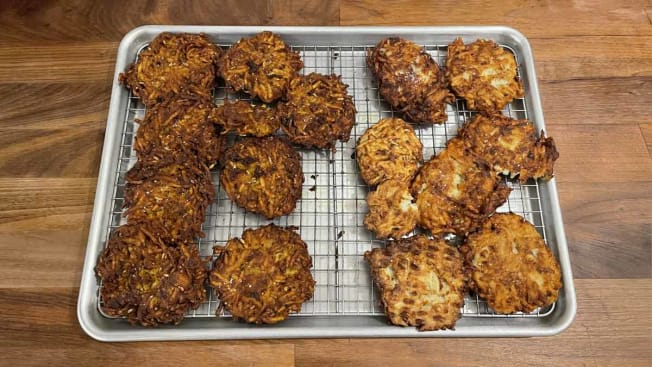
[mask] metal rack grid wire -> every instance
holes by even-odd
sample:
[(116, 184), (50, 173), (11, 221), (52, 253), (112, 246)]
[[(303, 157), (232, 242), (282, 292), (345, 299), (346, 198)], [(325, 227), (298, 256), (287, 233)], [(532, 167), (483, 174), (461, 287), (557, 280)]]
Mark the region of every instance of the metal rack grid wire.
[[(314, 295), (295, 316), (328, 315), (384, 315), (363, 254), (372, 248), (384, 246), (385, 241), (376, 239), (364, 226), (363, 221), (368, 208), (365, 200), (369, 189), (359, 176), (354, 154), (356, 141), (367, 129), (382, 118), (394, 116), (395, 112), (379, 95), (378, 89), (366, 64), (366, 52), (375, 45), (328, 46), (313, 45), (291, 47), (299, 53), (304, 63), (303, 73), (338, 74), (349, 88), (357, 110), (356, 121), (349, 142), (337, 142), (335, 151), (298, 149), (302, 157), (302, 165), (305, 178), (301, 198), (292, 214), (269, 221), (259, 215), (247, 212), (230, 201), (219, 182), (219, 172), (213, 171), (213, 180), (216, 192), (215, 202), (208, 208), (202, 229), (206, 236), (197, 240), (201, 256), (211, 257), (215, 246), (224, 245), (228, 239), (240, 236), (246, 228), (255, 228), (272, 222), (281, 226), (297, 226), (302, 238), (308, 245), (313, 261), (312, 273), (316, 283)], [(135, 119), (144, 116), (144, 106), (130, 93), (119, 153), (120, 157), (116, 171), (116, 183), (111, 204), (111, 219), (106, 234), (107, 240), (112, 230), (125, 222), (122, 212), (125, 173), (137, 159), (131, 145), (137, 129)], [(424, 145), (424, 160), (428, 159), (442, 150), (448, 140), (456, 135), (458, 129), (477, 112), (468, 109), (463, 100), (458, 99), (447, 107), (448, 119), (443, 125), (415, 126), (416, 133)], [(517, 180), (505, 180), (512, 191), (508, 200), (497, 212), (513, 212), (522, 216), (532, 223), (547, 242), (539, 185), (534, 179), (522, 184)], [(523, 317), (545, 317), (553, 312), (555, 304), (528, 314), (501, 315), (495, 313), (478, 295), (466, 294), (462, 317), (485, 317), (500, 318)], [(208, 300), (197, 309), (189, 312), (185, 317), (215, 317), (220, 302), (209, 287)], [(502, 112), (509, 117), (520, 119), (529, 118), (525, 98), (513, 100)], [(221, 84), (214, 90), (214, 100), (218, 106), (226, 99), (249, 99), (246, 95), (234, 93)], [(423, 45), (440, 66), (445, 63), (447, 45)], [(228, 313), (220, 311), (217, 316), (229, 317)], [(516, 53), (519, 70), (522, 66)]]

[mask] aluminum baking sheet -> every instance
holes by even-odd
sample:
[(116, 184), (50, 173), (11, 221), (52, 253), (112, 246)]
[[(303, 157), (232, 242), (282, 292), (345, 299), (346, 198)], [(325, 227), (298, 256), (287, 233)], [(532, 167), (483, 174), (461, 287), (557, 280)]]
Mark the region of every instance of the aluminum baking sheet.
[[(468, 295), (455, 330), (419, 332), (414, 328), (387, 325), (362, 254), (372, 248), (384, 245), (363, 226), (368, 188), (359, 177), (354, 156), (355, 141), (363, 132), (381, 118), (395, 115), (392, 109), (382, 100), (365, 62), (366, 51), (384, 37), (398, 35), (422, 44), (440, 65), (444, 64), (447, 44), (460, 35), (466, 42), (481, 38), (492, 39), (515, 54), (525, 89), (525, 98), (513, 101), (502, 112), (510, 117), (531, 119), (538, 130), (545, 130), (531, 50), (525, 37), (513, 29), (501, 27), (248, 27), (146, 26), (135, 29), (125, 36), (119, 47), (101, 165), (78, 303), (78, 318), (83, 329), (93, 338), (104, 341), (326, 337), (408, 337), (539, 336), (557, 334), (570, 325), (575, 314), (576, 302), (566, 242), (554, 179), (548, 182), (507, 180), (513, 190), (506, 204), (499, 208), (498, 212), (512, 211), (523, 216), (534, 224), (560, 261), (564, 285), (555, 304), (529, 314), (497, 315), (481, 299)], [(99, 283), (93, 272), (97, 257), (113, 229), (123, 223), (122, 208), (125, 173), (137, 160), (131, 146), (138, 125), (133, 120), (144, 115), (144, 106), (117, 82), (118, 75), (156, 35), (163, 31), (205, 33), (217, 44), (227, 47), (241, 38), (268, 29), (282, 36), (293, 49), (299, 52), (304, 62), (303, 73), (339, 74), (353, 96), (357, 111), (356, 122), (349, 142), (336, 144), (336, 152), (300, 149), (305, 177), (301, 199), (292, 214), (273, 220), (275, 224), (298, 226), (313, 259), (313, 275), (317, 283), (313, 299), (305, 303), (300, 313), (277, 325), (254, 326), (233, 321), (226, 313), (216, 314), (219, 303), (209, 288), (209, 299), (196, 310), (189, 312), (182, 324), (151, 329), (129, 325), (125, 320), (106, 317), (100, 312)], [(222, 245), (231, 237), (240, 236), (245, 228), (254, 228), (271, 222), (258, 215), (246, 212), (231, 202), (220, 187), (216, 171), (213, 175), (217, 196), (207, 213), (203, 227), (206, 237), (198, 241), (200, 253), (210, 257), (214, 245)], [(425, 160), (439, 152), (457, 131), (475, 112), (467, 109), (462, 100), (448, 106), (448, 120), (444, 125), (420, 126), (415, 130), (424, 145)], [(230, 92), (221, 84), (213, 95), (218, 106), (226, 98), (247, 98)]]

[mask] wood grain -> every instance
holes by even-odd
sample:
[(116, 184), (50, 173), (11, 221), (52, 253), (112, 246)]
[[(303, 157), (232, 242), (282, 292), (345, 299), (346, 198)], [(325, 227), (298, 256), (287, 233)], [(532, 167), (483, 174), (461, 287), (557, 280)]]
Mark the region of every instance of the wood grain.
[[(652, 226), (648, 223), (629, 224), (631, 223), (599, 225), (592, 223), (577, 223), (568, 226), (567, 239), (570, 247), (571, 257), (575, 277), (590, 278), (614, 278), (624, 276), (631, 278), (642, 278), (649, 279), (652, 275), (651, 256), (652, 238)], [(623, 268), (622, 264), (628, 264), (627, 268)], [(582, 260), (589, 258), (593, 261)]]
[(649, 152), (652, 157), (652, 123), (648, 124), (640, 124), (641, 132), (647, 145), (648, 152)]
[[(37, 82), (51, 83), (56, 82), (92, 82), (113, 80), (114, 66), (118, 43), (99, 42), (101, 43), (59, 43), (55, 45), (21, 46), (10, 46), (0, 47), (0, 83)], [(21, 58), (16, 58), (17, 53)], [(81, 74), (79, 70), (85, 70)]]
[(269, 23), (275, 25), (339, 25), (340, 13), (339, 0), (330, 0), (326, 1), (318, 0), (301, 1), (295, 0), (275, 0), (271, 2), (271, 16)]
[[(617, 182), (600, 182), (594, 183), (582, 182), (574, 183), (568, 182), (559, 185), (559, 193), (561, 204), (564, 208), (564, 219), (568, 224), (583, 223), (591, 223), (597, 226), (613, 224), (644, 224), (652, 222), (652, 213), (649, 209), (652, 205), (652, 180), (642, 182), (629, 182), (625, 184)], [(652, 237), (643, 239), (652, 241)]]
[(91, 340), (86, 336), (77, 323), (75, 311), (77, 288), (45, 288), (13, 289), (5, 288), (0, 290), (0, 309), (3, 316), (3, 324), (0, 328), (0, 352), (3, 356), (3, 363), (8, 365), (59, 366), (84, 365), (88, 363), (97, 364), (143, 365), (226, 366), (291, 366), (294, 362), (294, 345), (288, 342), (282, 343), (236, 342), (223, 343), (205, 342), (150, 343), (126, 343), (108, 344)]
[(560, 157), (555, 166), (556, 177), (561, 187), (566, 182), (590, 183), (595, 182), (620, 182), (628, 185), (632, 182), (639, 182), (652, 181), (652, 165), (644, 138), (638, 125), (601, 125), (601, 129), (593, 125), (565, 125), (552, 125), (548, 127), (548, 133), (555, 138), (560, 153)]
[(184, 1), (173, 2), (166, 13), (167, 18), (154, 22), (160, 24), (185, 24), (208, 25), (337, 25), (339, 21), (339, 1), (326, 1), (312, 0), (306, 1), (284, 0), (272, 0), (262, 1), (250, 0), (246, 1), (236, 0), (218, 1), (196, 1), (188, 0)]
[[(32, 364), (68, 365), (89, 358), (109, 363), (148, 361), (157, 365), (181, 363), (191, 365), (219, 361), (220, 365), (234, 363), (257, 365), (292, 365), (294, 361), (299, 366), (376, 366), (380, 365), (441, 366), (462, 366), (471, 365), (494, 366), (517, 365), (540, 366), (556, 365), (563, 360), (565, 366), (593, 365), (608, 366), (649, 366), (652, 356), (649, 346), (652, 318), (647, 311), (652, 300), (652, 282), (648, 280), (613, 279), (609, 280), (578, 280), (576, 284), (579, 308), (577, 319), (567, 331), (557, 337), (510, 339), (353, 339), (205, 342), (133, 343), (106, 344), (88, 340), (76, 323), (74, 309), (76, 301), (77, 288), (58, 288), (0, 289), (0, 308), (4, 321), (0, 326), (0, 351), (12, 362), (20, 362), (17, 356), (28, 357)], [(623, 309), (623, 300), (627, 300), (627, 309)], [(51, 354), (60, 345), (67, 346)]]
[(648, 112), (646, 107), (652, 99), (652, 77), (639, 77), (623, 78), (618, 77), (614, 78), (594, 78), (571, 80), (543, 81), (539, 85), (546, 125), (565, 124), (607, 125), (620, 124), (636, 124), (652, 122), (652, 116)]
[(42, 43), (51, 41), (64, 42), (87, 42), (108, 41), (117, 42), (128, 32), (137, 26), (151, 24), (234, 25), (337, 25), (339, 21), (339, 2), (315, 0), (302, 1), (284, 0), (230, 0), (220, 1), (198, 0), (170, 1), (166, 0), (134, 1), (125, 0), (92, 2), (81, 0), (26, 0), (5, 0), (0, 3), (0, 43), (20, 44), (25, 42)]
[[(561, 335), (552, 338), (494, 339), (435, 339), (347, 340), (345, 344), (338, 340), (301, 341), (296, 348), (297, 365), (316, 366), (368, 366), (389, 365), (412, 366), (555, 366), (561, 364), (565, 366), (649, 366), (652, 358), (652, 349), (647, 348), (650, 344), (650, 329), (652, 325), (652, 318), (647, 311), (652, 300), (652, 283), (648, 280), (578, 280), (576, 284), (579, 303), (578, 316), (571, 327)], [(623, 309), (623, 302), (626, 298), (628, 305), (627, 310)]]
[[(413, 1), (343, 0), (339, 1), (253, 0), (150, 0), (146, 1), (10, 0), (0, 1), (0, 316), (0, 365), (160, 365), (381, 366), (385, 365), (508, 366), (648, 366), (652, 365), (652, 213), (652, 47), (652, 6), (648, 0), (598, 1), (524, 0), (490, 1)], [(101, 344), (86, 336), (77, 323), (75, 307), (92, 209), (118, 42), (129, 30), (144, 24), (250, 25), (420, 25), (501, 24), (514, 27), (528, 36), (533, 50), (548, 133), (554, 137), (561, 155), (555, 170), (578, 298), (578, 315), (571, 328), (557, 337), (529, 339), (353, 339), (140, 343)]]
[(126, 1), (115, 1), (91, 2), (80, 0), (45, 1), (40, 0), (10, 0), (0, 2), (0, 30), (2, 42), (18, 44), (38, 42), (103, 41), (118, 41), (130, 30), (140, 25), (153, 23), (166, 18), (167, 7), (163, 6), (167, 1), (150, 1), (146, 2)]
[(652, 278), (652, 272), (652, 202), (652, 181), (647, 182), (613, 183), (564, 183), (559, 185), (559, 193), (565, 227), (571, 258), (573, 273), (576, 278)]
[(104, 125), (98, 124), (88, 128), (4, 130), (0, 138), (0, 155), (4, 156), (0, 164), (0, 177), (86, 177), (97, 175), (101, 154), (101, 148), (104, 137)]
[[(0, 270), (0, 289), (4, 288), (67, 287), (81, 282), (82, 265), (85, 254), (91, 207), (85, 207), (84, 213), (80, 215), (77, 208), (72, 208), (65, 210), (56, 218), (59, 223), (54, 222), (51, 216), (40, 222), (41, 229), (44, 225), (48, 228), (60, 227), (60, 230), (48, 229), (50, 230), (39, 229), (35, 220), (30, 221), (32, 225), (22, 233), (6, 232), (7, 225), (0, 225), (0, 263), (4, 265)], [(76, 224), (85, 222), (86, 233), (71, 227), (71, 220)]]
[[(87, 234), (87, 228), (79, 228), (80, 225), (86, 224), (92, 210), (97, 178), (44, 178), (0, 178), (0, 232), (22, 234), (33, 229), (44, 228), (49, 230), (72, 229), (82, 234)], [(2, 246), (16, 246), (16, 243), (8, 242), (2, 242)], [(84, 243), (77, 243), (76, 246), (84, 246)], [(70, 246), (63, 241), (61, 245)], [(18, 249), (26, 248), (19, 245)]]
[(0, 131), (29, 129), (102, 128), (106, 125), (107, 114), (111, 91), (111, 81), (106, 79), (101, 82), (95, 83), (28, 83), (0, 84), (0, 93), (3, 97), (0, 101)]
[(430, 25), (434, 26), (475, 24), (480, 25), (505, 25), (516, 28), (531, 38), (557, 36), (603, 35), (610, 36), (637, 35), (652, 35), (652, 29), (645, 7), (649, 7), (649, 2), (645, 0), (604, 2), (599, 0), (590, 0), (571, 2), (561, 0), (541, 1), (509, 0), (500, 2), (477, 0), (463, 2), (447, 0), (442, 1), (408, 0), (385, 2), (370, 0), (341, 0), (340, 21), (342, 25), (391, 25), (395, 24), (414, 25)]
[(565, 37), (539, 38), (530, 39), (536, 65), (537, 77), (544, 81), (560, 81), (593, 78), (623, 78), (634, 77), (638, 78), (652, 76), (652, 48), (648, 46), (652, 43), (652, 36), (624, 36), (620, 37), (604, 36), (589, 36), (579, 37), (567, 36)]

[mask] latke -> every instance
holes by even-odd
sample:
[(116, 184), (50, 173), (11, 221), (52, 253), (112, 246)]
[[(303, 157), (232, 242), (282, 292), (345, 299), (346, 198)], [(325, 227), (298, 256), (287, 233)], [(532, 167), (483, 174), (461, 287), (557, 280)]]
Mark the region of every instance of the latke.
[(477, 227), (480, 221), (493, 213), (495, 209), (505, 202), (510, 192), (509, 188), (505, 185), (497, 174), (484, 163), (476, 160), (465, 148), (460, 138), (456, 137), (450, 140), (444, 150), (425, 164), (418, 172), (412, 184), (412, 194), (417, 198), (416, 202), (420, 213), (420, 224), (434, 235), (451, 232), (463, 236)]
[(215, 105), (210, 101), (204, 100), (172, 98), (147, 109), (143, 120), (135, 120), (139, 124), (134, 143), (134, 148), (140, 160), (146, 160), (153, 150), (164, 150), (173, 155), (183, 151), (189, 154), (197, 155), (202, 162), (210, 167), (214, 165), (218, 160), (225, 147), (225, 137), (220, 134), (220, 128), (214, 124), (213, 117)]
[(161, 324), (178, 324), (189, 310), (197, 308), (206, 298), (204, 283), (207, 277), (206, 263), (201, 259), (196, 245), (192, 242), (169, 246), (138, 224), (126, 224), (115, 230), (111, 236), (105, 248), (100, 255), (95, 270), (101, 281), (100, 295), (102, 311), (109, 316), (124, 317), (132, 324), (138, 324), (151, 327)]
[(386, 248), (376, 248), (365, 253), (364, 257), (369, 263), (374, 280), (378, 287), (385, 313), (392, 324), (402, 326), (415, 326), (421, 331), (445, 329), (453, 329), (456, 322), (460, 317), (463, 304), (465, 287), (462, 257), (458, 250), (440, 239), (429, 239), (424, 235), (417, 235), (403, 240), (389, 241)]
[(484, 217), (467, 210), (464, 206), (454, 202), (437, 190), (425, 190), (416, 195), (416, 203), (419, 213), (418, 225), (428, 230), (434, 235), (442, 235), (451, 233), (462, 236), (476, 228)]
[(262, 137), (271, 135), (279, 129), (280, 125), (279, 119), (275, 108), (263, 105), (252, 104), (249, 102), (240, 100), (232, 102), (225, 100), (223, 105), (217, 108), (214, 115), (215, 122), (222, 127), (222, 134), (233, 132), (238, 135)]
[(411, 126), (399, 118), (385, 118), (369, 128), (365, 132), (358, 140), (356, 148), (356, 157), (362, 178), (368, 184), (373, 186), (389, 179), (395, 179), (409, 183), (417, 172), (419, 163), (423, 160), (423, 146)]
[(464, 256), (468, 274), (470, 288), (486, 301), (491, 308), (498, 313), (507, 314), (518, 312), (530, 313), (539, 307), (544, 307), (557, 301), (559, 290), (562, 286), (560, 268), (556, 259), (534, 226), (518, 215), (512, 213), (494, 214), (485, 222), (480, 230), (470, 235), (461, 249)]
[(552, 178), (554, 162), (559, 156), (554, 141), (551, 137), (546, 138), (544, 131), (538, 139), (533, 124), (527, 120), (518, 120), (497, 114), (486, 116), (478, 114), (464, 126), (458, 134), (470, 152), (483, 161), (499, 173), (513, 177), (518, 175), (522, 184), (531, 178), (537, 178), (548, 179)]
[(256, 98), (268, 103), (275, 101), (283, 96), (289, 82), (303, 66), (299, 54), (290, 49), (279, 36), (269, 31), (265, 31), (247, 38), (243, 38), (228, 49), (219, 64), (219, 73), (230, 87), (236, 91), (243, 91)]
[(381, 40), (376, 47), (370, 50), (367, 55), (367, 64), (378, 81), (379, 93), (392, 107), (400, 112), (406, 120), (416, 123), (430, 124), (441, 123), (447, 121), (446, 104), (455, 101), (454, 97), (447, 88), (447, 84), (444, 73), (424, 48), (411, 41), (398, 37), (392, 37)]
[[(229, 311), (234, 318), (257, 324), (272, 324), (286, 319), (291, 312), (300, 312), (303, 303), (311, 299), (313, 295), (315, 283), (311, 274), (312, 260), (308, 252), (306, 244), (295, 231), (270, 224), (261, 228), (245, 230), (241, 238), (231, 238), (224, 248), (215, 248), (218, 255), (210, 275), (210, 283), (221, 302), (219, 307)], [(218, 315), (222, 309), (218, 309)]]
[(222, 55), (223, 51), (202, 34), (190, 34), (186, 33), (176, 34), (162, 32), (139, 55), (137, 61), (129, 66), (125, 72), (120, 74), (119, 81), (133, 92), (148, 107), (176, 96), (187, 98), (194, 98), (198, 97), (209, 99), (216, 82), (217, 64)]
[(517, 75), (517, 66), (514, 55), (491, 40), (479, 39), (472, 43), (465, 45), (461, 38), (458, 38), (448, 46), (448, 56), (446, 62), (447, 69), (446, 73), (451, 87), (456, 94), (466, 100), (468, 108), (489, 112), (502, 110), (505, 106), (515, 98), (522, 98), (525, 92)]
[(270, 219), (291, 213), (301, 195), (304, 178), (301, 165), (301, 156), (284, 139), (274, 136), (262, 138), (247, 137), (237, 142), (227, 150), (223, 157), (222, 162), (223, 167), (220, 174), (220, 182), (230, 199), (240, 206), (251, 212), (258, 213)]
[(125, 215), (130, 222), (141, 222), (153, 234), (160, 238), (164, 243), (176, 243), (189, 241), (198, 236), (203, 236), (201, 229), (206, 209), (211, 205), (215, 194), (210, 172), (207, 167), (199, 162), (193, 156), (179, 155), (166, 155), (154, 161), (139, 161), (126, 173), (124, 197)]
[(308, 148), (333, 148), (336, 140), (345, 142), (349, 140), (351, 131), (354, 124), (356, 111), (352, 98), (347, 92), (348, 85), (342, 83), (341, 76), (312, 73), (307, 75), (297, 76), (291, 80), (284, 100), (278, 104), (278, 109), (281, 119), (281, 128), (291, 141)]
[(377, 186), (376, 190), (369, 193), (367, 197), (367, 202), (369, 209), (369, 213), (365, 216), (364, 223), (365, 227), (375, 233), (378, 239), (384, 239), (389, 237), (398, 239), (412, 231), (415, 227), (419, 218), (419, 214), (417, 206), (412, 202), (413, 198), (409, 190), (409, 185), (403, 181), (393, 180), (388, 180)]

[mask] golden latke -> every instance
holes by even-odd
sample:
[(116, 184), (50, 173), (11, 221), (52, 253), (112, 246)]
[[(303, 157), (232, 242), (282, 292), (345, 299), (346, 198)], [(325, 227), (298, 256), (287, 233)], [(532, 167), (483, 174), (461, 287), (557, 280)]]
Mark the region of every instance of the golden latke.
[(240, 100), (232, 102), (225, 99), (224, 104), (216, 109), (214, 116), (215, 122), (223, 128), (222, 134), (233, 132), (238, 135), (245, 135), (261, 137), (272, 135), (280, 128), (280, 120), (276, 112), (276, 109), (268, 106), (252, 104), (246, 101)]
[(465, 99), (469, 108), (489, 112), (502, 110), (504, 106), (514, 99), (523, 97), (524, 93), (522, 85), (517, 76), (517, 66), (514, 55), (491, 40), (478, 40), (465, 46), (461, 38), (458, 38), (448, 46), (448, 55), (446, 63), (447, 69), (447, 77), (454, 92), (459, 96)]
[(307, 75), (297, 76), (291, 80), (285, 98), (278, 106), (278, 110), (281, 117), (281, 128), (291, 141), (309, 148), (333, 148), (336, 140), (349, 141), (351, 131), (354, 124), (356, 111), (352, 98), (347, 92), (348, 85), (342, 83), (341, 76), (311, 73)]
[(398, 37), (392, 37), (381, 40), (377, 46), (368, 52), (367, 63), (372, 72), (378, 80), (380, 94), (392, 107), (401, 112), (406, 120), (416, 123), (425, 123), (429, 124), (442, 123), (447, 120), (446, 103), (452, 103), (455, 99), (448, 89), (444, 74), (434, 60), (422, 47), (411, 41)]
[(156, 326), (160, 324), (178, 324), (189, 310), (198, 308), (206, 299), (204, 283), (207, 277), (206, 264), (200, 257), (197, 247), (193, 242), (169, 246), (138, 224), (131, 223), (122, 226), (114, 231), (105, 248), (100, 255), (95, 270), (101, 281), (100, 295), (102, 311), (109, 316), (124, 317), (132, 324), (140, 324), (144, 326)]
[(465, 287), (462, 257), (458, 250), (440, 239), (429, 239), (424, 235), (418, 235), (397, 241), (389, 241), (386, 248), (376, 248), (365, 253), (364, 257), (369, 263), (373, 277), (380, 291), (381, 300), (386, 314), (392, 324), (403, 326), (415, 326), (421, 331), (445, 329), (453, 329), (461, 314), (460, 310), (464, 303), (464, 295)]
[(140, 222), (152, 233), (166, 243), (176, 243), (190, 241), (197, 236), (203, 236), (201, 229), (206, 209), (211, 205), (215, 194), (210, 172), (207, 167), (199, 162), (193, 156), (178, 154), (174, 155), (158, 155), (163, 157), (156, 160), (146, 161), (139, 161), (126, 173), (126, 184), (124, 194), (125, 215), (130, 222)]
[(511, 190), (505, 185), (497, 174), (484, 163), (475, 159), (465, 148), (460, 138), (456, 137), (448, 141), (446, 148), (422, 167), (412, 183), (412, 194), (417, 198), (416, 202), (420, 213), (420, 224), (427, 229), (434, 235), (445, 233), (453, 233), (463, 236), (477, 227), (481, 220), (492, 214), (496, 208), (505, 202)]
[(209, 99), (216, 82), (218, 60), (222, 57), (222, 50), (214, 44), (203, 34), (175, 34), (164, 32), (156, 37), (139, 55), (136, 63), (130, 65), (125, 73), (120, 74), (119, 81), (139, 97), (146, 106), (151, 106), (176, 96), (188, 98), (200, 97)]
[(202, 162), (210, 167), (214, 165), (218, 160), (225, 147), (225, 137), (220, 134), (220, 128), (213, 123), (214, 105), (211, 101), (177, 98), (173, 98), (148, 108), (142, 121), (136, 120), (139, 125), (135, 138), (134, 147), (140, 160), (147, 160), (153, 150), (165, 150), (171, 155), (184, 151), (190, 154), (197, 155)]
[(301, 165), (301, 156), (284, 139), (274, 136), (262, 138), (247, 137), (239, 141), (225, 152), (222, 162), (223, 167), (220, 176), (220, 182), (230, 199), (240, 206), (251, 212), (262, 214), (269, 219), (291, 213), (301, 195), (304, 178)]
[(302, 62), (298, 53), (291, 50), (278, 35), (271, 32), (265, 31), (248, 38), (243, 38), (227, 50), (219, 65), (220, 74), (227, 84), (236, 91), (243, 91), (267, 103), (271, 103), (284, 95), (289, 82), (303, 66)]
[(478, 226), (481, 220), (480, 216), (469, 211), (464, 206), (454, 202), (438, 191), (434, 190), (423, 190), (416, 198), (416, 204), (419, 211), (419, 217), (418, 224), (422, 227), (427, 229), (434, 235), (440, 235), (449, 233), (453, 233), (462, 236)]
[(369, 128), (359, 139), (356, 148), (356, 157), (362, 178), (368, 185), (376, 185), (388, 179), (395, 179), (409, 183), (417, 172), (419, 163), (423, 161), (423, 146), (411, 126), (399, 118), (385, 118)]
[(479, 114), (468, 122), (458, 134), (470, 152), (501, 174), (513, 176), (519, 175), (520, 181), (524, 182), (531, 178), (551, 179), (553, 175), (553, 166), (555, 161), (559, 156), (552, 138), (547, 138), (542, 130), (540, 138), (537, 139), (533, 124), (527, 120), (518, 120), (497, 114), (486, 116)]
[(307, 249), (307, 245), (292, 228), (286, 229), (271, 224), (254, 230), (246, 229), (241, 238), (231, 238), (224, 248), (216, 248), (216, 253), (220, 255), (215, 261), (210, 276), (210, 284), (214, 288), (223, 308), (230, 312), (234, 318), (257, 324), (272, 324), (286, 319), (291, 312), (299, 312), (304, 302), (309, 300), (313, 297), (315, 282), (310, 272), (312, 261)]
[(498, 313), (507, 314), (518, 312), (532, 313), (537, 307), (543, 307), (551, 304), (557, 300), (558, 292), (562, 285), (559, 265), (556, 259), (541, 237), (534, 226), (518, 215), (511, 213), (494, 215), (485, 222), (479, 231), (470, 235), (461, 249), (464, 255), (469, 277), (469, 285), (480, 297), (485, 299), (490, 307)]
[(369, 193), (367, 197), (367, 203), (369, 207), (369, 213), (365, 216), (364, 223), (366, 228), (374, 232), (379, 239), (384, 239), (389, 237), (397, 239), (411, 232), (415, 227), (419, 218), (419, 214), (417, 206), (413, 202), (413, 198), (409, 190), (409, 185), (403, 181), (393, 180), (388, 180), (377, 186), (376, 190)]

